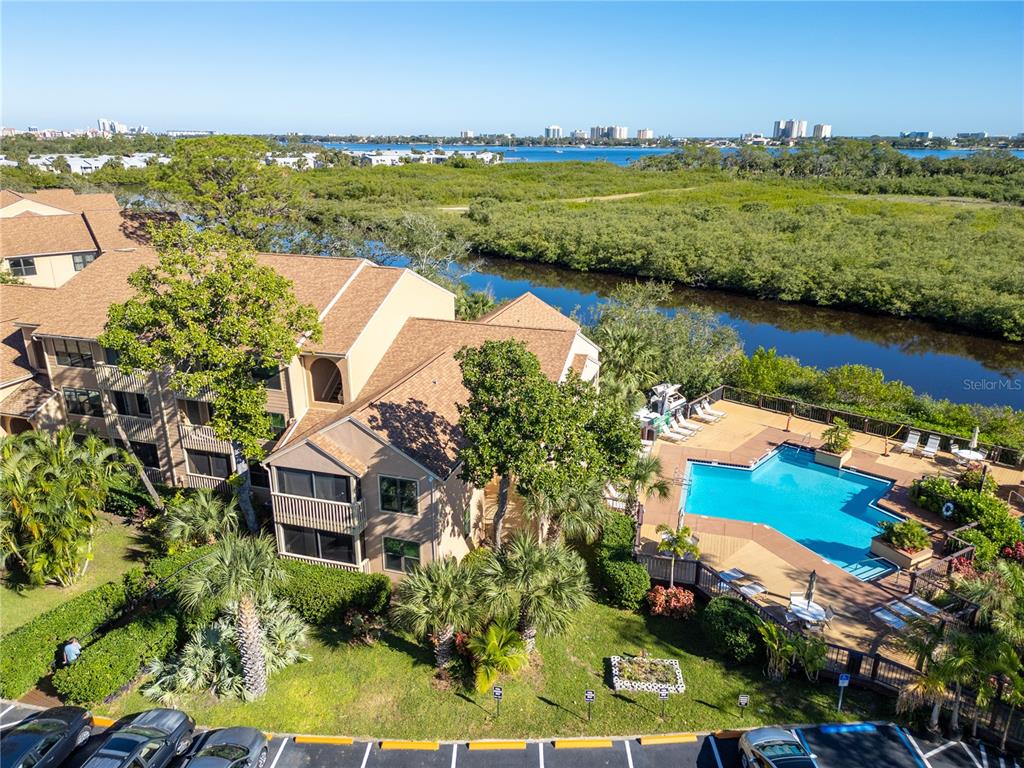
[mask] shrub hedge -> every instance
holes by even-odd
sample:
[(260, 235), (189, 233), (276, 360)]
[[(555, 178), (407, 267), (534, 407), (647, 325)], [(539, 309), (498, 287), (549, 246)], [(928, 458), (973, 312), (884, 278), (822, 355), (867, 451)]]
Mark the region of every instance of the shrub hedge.
[(315, 625), (342, 623), (346, 612), (352, 608), (370, 614), (382, 614), (390, 601), (391, 581), (385, 574), (366, 574), (331, 568), (295, 560), (283, 560), (282, 565), (288, 576), (287, 580), (275, 590), (276, 596), (285, 600), (309, 623)]
[(998, 548), (1014, 544), (1024, 536), (1020, 522), (1011, 515), (1007, 503), (991, 493), (963, 487), (944, 477), (935, 476), (923, 478), (914, 482), (911, 493), (914, 500), (923, 508), (937, 514), (942, 514), (942, 509), (948, 501), (953, 504), (952, 519), (960, 525), (977, 522), (976, 528)]
[(608, 603), (614, 606), (632, 610), (638, 610), (651, 587), (651, 580), (646, 568), (633, 560), (632, 550), (636, 531), (636, 521), (626, 514), (614, 513), (605, 524), (599, 539), (589, 554), (592, 559), (591, 570)]
[(124, 585), (111, 582), (77, 596), (38, 616), (0, 639), (0, 697), (11, 699), (21, 696), (48, 672), (61, 645), (72, 636), (76, 636), (86, 645), (88, 636), (118, 613), (126, 603)]
[(155, 660), (161, 660), (172, 652), (177, 644), (178, 620), (171, 612), (162, 612), (144, 616), (126, 625), (110, 631), (83, 651), (77, 661), (55, 672), (52, 681), (55, 689), (70, 703), (85, 704), (100, 702), (117, 692), (136, 678), (144, 665)]
[(726, 656), (739, 663), (745, 662), (758, 652), (762, 644), (758, 628), (760, 621), (754, 609), (740, 600), (729, 596), (720, 596), (714, 598), (709, 602), (702, 615), (702, 625), (712, 646), (721, 650)]

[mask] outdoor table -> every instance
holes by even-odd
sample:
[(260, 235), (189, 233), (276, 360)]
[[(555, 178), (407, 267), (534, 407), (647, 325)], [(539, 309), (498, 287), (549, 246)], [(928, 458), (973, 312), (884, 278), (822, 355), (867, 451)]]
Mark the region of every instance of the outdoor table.
[(983, 461), (986, 457), (986, 453), (981, 451), (970, 449), (955, 449), (953, 454), (967, 461)]
[(805, 622), (814, 623), (824, 622), (826, 618), (826, 613), (824, 608), (816, 603), (807, 601), (805, 598), (792, 598), (789, 609), (792, 613)]

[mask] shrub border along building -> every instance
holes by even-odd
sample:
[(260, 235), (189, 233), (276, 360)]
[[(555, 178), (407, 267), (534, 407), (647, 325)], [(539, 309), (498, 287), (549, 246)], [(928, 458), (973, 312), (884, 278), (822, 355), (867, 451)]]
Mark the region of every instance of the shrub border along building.
[(636, 520), (622, 512), (611, 515), (593, 549), (592, 565), (598, 583), (604, 592), (607, 600), (611, 605), (634, 611), (639, 609), (651, 587), (651, 578), (646, 568), (634, 560), (633, 547), (636, 534)]
[(285, 559), (281, 563), (289, 578), (275, 590), (275, 595), (287, 601), (307, 623), (318, 626), (334, 623), (342, 624), (347, 611), (354, 609), (372, 615), (380, 615), (387, 609), (391, 593), (391, 581), (385, 574), (369, 574), (330, 568), (312, 563)]
[(75, 597), (36, 617), (0, 640), (0, 696), (10, 699), (17, 698), (33, 687), (51, 668), (63, 643), (73, 636), (77, 637), (88, 647), (89, 635), (107, 623), (123, 609), (127, 601), (123, 584), (109, 582)]

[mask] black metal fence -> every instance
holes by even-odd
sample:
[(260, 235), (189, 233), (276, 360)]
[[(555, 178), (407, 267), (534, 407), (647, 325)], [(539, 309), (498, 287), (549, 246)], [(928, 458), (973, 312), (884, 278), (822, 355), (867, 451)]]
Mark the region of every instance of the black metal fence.
[[(921, 674), (918, 670), (876, 652), (865, 652), (832, 643), (826, 642), (826, 665), (820, 674), (827, 679), (837, 679), (840, 674), (849, 674), (852, 684), (898, 697), (901, 690)], [(668, 583), (671, 576), (676, 585), (693, 588), (707, 600), (727, 593), (751, 606), (762, 619), (780, 624), (787, 631), (791, 630), (776, 615), (757, 602), (739, 593), (721, 579), (719, 572), (699, 560), (679, 560), (664, 556), (637, 552), (636, 560), (644, 565), (653, 580)], [(982, 712), (979, 721), (979, 733), (990, 741), (999, 742), (1008, 719), (1012, 719), (1007, 744), (1017, 748), (1024, 748), (1024, 717), (1002, 699), (1001, 687), (992, 703)], [(961, 726), (966, 727), (973, 722), (975, 692), (963, 691), (961, 697)], [(953, 692), (948, 690), (944, 710), (950, 710), (953, 703)]]
[[(929, 435), (938, 435), (940, 450), (949, 451), (952, 444), (964, 444), (969, 438), (916, 427), (842, 410), (838, 410), (785, 397), (765, 395), (724, 384), (694, 401), (706, 399), (712, 402), (723, 400), (749, 405), (762, 409), (784, 414), (792, 414), (798, 418), (830, 425), (837, 417), (843, 419), (853, 430), (897, 441), (905, 440), (911, 429), (917, 430), (925, 439)], [(1024, 468), (1024, 451), (1004, 446), (979, 443), (978, 448), (986, 452), (991, 463), (1012, 468)]]

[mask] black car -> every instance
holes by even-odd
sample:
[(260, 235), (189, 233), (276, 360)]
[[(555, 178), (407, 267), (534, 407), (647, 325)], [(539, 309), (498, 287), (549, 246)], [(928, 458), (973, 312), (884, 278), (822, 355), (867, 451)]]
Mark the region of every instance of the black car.
[(92, 718), (90, 712), (82, 708), (69, 706), (52, 708), (26, 720), (15, 726), (0, 738), (0, 767), (5, 768), (55, 768), (68, 758), (72, 751), (83, 744), (90, 738), (92, 730)]
[(185, 768), (264, 768), (268, 752), (266, 735), (257, 729), (249, 727), (232, 727), (208, 733), (199, 743)]
[(166, 768), (175, 757), (184, 754), (192, 744), (195, 723), (186, 713), (171, 709), (155, 709), (122, 718), (105, 732), (87, 760), (83, 763), (83, 768)]

